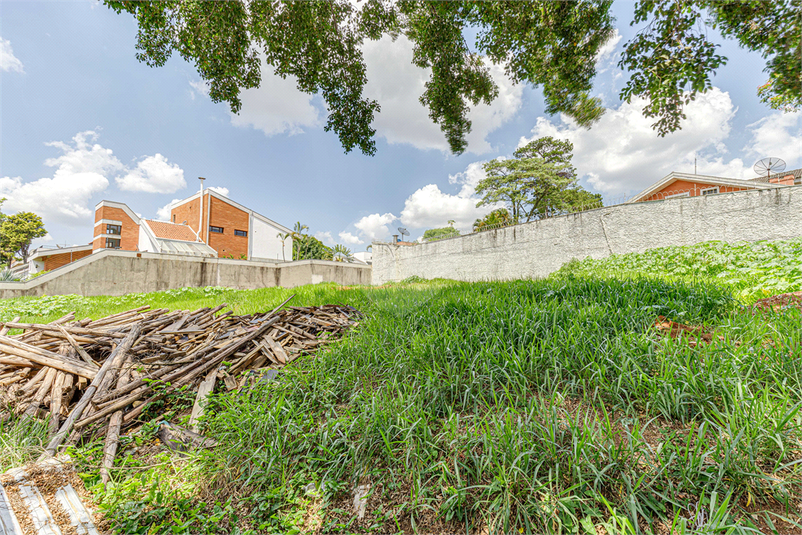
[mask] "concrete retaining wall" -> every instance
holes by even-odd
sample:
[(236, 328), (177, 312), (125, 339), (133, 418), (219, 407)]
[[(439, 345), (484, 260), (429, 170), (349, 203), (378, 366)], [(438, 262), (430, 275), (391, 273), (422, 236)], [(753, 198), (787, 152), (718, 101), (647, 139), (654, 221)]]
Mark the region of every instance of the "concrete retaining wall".
[(129, 293), (157, 291), (185, 287), (221, 286), (239, 289), (251, 289), (280, 286), (286, 288), (323, 282), (334, 282), (345, 285), (371, 284), (371, 270), (369, 266), (318, 260), (309, 260), (281, 263), (275, 263), (144, 253), (114, 250), (105, 250), (26, 282), (0, 283), (0, 299), (24, 296), (78, 294), (86, 296), (106, 295), (117, 296)]
[(676, 245), (687, 245), (719, 239), (726, 242), (786, 239), (802, 236), (802, 186), (770, 190), (749, 191), (630, 204), (598, 209), (414, 246), (402, 246), (380, 243), (373, 243), (373, 285), (418, 276), (426, 279), (445, 278), (467, 281), (520, 279), (546, 276), (572, 259), (601, 258), (613, 254), (639, 252), (652, 248)]

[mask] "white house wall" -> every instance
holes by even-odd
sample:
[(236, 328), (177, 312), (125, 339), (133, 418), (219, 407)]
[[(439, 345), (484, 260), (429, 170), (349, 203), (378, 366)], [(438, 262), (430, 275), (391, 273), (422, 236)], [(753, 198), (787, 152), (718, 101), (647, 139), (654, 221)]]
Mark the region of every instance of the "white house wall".
[(156, 245), (151, 239), (144, 227), (144, 225), (139, 225), (139, 232), (138, 247), (139, 251), (148, 252), (160, 252), (159, 248)]
[(34, 259), (29, 261), (29, 268), (28, 273), (30, 274), (37, 273), (44, 270), (44, 260)]
[(282, 255), (282, 243), (278, 236), (283, 230), (264, 221), (257, 217), (252, 217), (252, 225), (251, 229), (252, 237), (250, 255), (252, 259), (282, 260), (292, 261), (292, 238), (286, 239), (284, 243), (284, 251)]

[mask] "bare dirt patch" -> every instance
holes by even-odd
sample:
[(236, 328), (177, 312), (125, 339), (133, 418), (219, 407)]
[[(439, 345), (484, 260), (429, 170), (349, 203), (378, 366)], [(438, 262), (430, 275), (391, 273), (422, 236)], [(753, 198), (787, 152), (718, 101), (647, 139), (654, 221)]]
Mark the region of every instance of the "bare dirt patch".
[(797, 292), (780, 294), (756, 301), (753, 307), (755, 310), (781, 312), (790, 309), (797, 309), (802, 310), (802, 291)]
[(683, 338), (688, 340), (688, 343), (692, 348), (698, 344), (708, 344), (713, 342), (714, 338), (712, 333), (706, 331), (704, 327), (687, 325), (672, 321), (663, 316), (658, 316), (654, 324), (654, 326), (661, 336), (670, 337), (676, 339)]

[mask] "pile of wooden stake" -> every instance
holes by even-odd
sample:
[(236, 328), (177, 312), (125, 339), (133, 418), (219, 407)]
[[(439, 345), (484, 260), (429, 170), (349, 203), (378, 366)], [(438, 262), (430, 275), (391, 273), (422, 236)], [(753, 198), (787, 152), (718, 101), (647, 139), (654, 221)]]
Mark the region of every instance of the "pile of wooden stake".
[[(44, 455), (53, 455), (63, 443), (76, 443), (82, 436), (106, 436), (106, 468), (113, 462), (120, 431), (140, 422), (140, 416), (150, 405), (177, 390), (188, 387), (197, 393), (190, 424), (194, 424), (202, 411), (203, 400), (220, 380), (228, 391), (240, 388), (259, 370), (281, 368), (302, 354), (311, 354), (355, 324), (362, 315), (354, 308), (342, 305), (326, 305), (319, 307), (284, 307), (291, 297), (269, 313), (237, 316), (230, 312), (219, 314), (226, 304), (194, 311), (151, 310), (145, 306), (96, 320), (87, 319), (78, 321), (70, 314), (48, 324), (18, 323), (19, 319), (0, 324), (0, 419), (15, 415), (25, 418), (40, 418), (48, 421), (51, 439)], [(9, 336), (9, 331), (22, 329), (22, 333)]]

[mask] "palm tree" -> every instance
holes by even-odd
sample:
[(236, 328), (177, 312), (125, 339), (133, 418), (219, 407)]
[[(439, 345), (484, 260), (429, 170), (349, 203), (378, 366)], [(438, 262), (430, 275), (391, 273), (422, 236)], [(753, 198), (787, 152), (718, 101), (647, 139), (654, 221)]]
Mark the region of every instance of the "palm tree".
[(309, 229), (310, 228), (306, 225), (299, 222), (296, 222), (293, 229), (294, 233), (299, 235), (303, 234), (304, 231)]
[(454, 223), (455, 225), (455, 220), (451, 219), (453, 220), (448, 220), (447, 222), (449, 226), (453, 228)]
[(286, 261), (284, 249), (286, 239), (291, 237), (294, 235), (291, 233), (278, 233), (277, 236), (281, 241), (282, 245), (282, 257), (283, 261)]
[(333, 249), (333, 260), (339, 262), (353, 262), (354, 258), (351, 251), (343, 245), (337, 244)]
[[(304, 225), (299, 220), (294, 226), (292, 234), (293, 239), (298, 240), (299, 244), (297, 258), (294, 258), (294, 260), (299, 260), (305, 256), (306, 250), (308, 247), (308, 242), (304, 233), (304, 231), (309, 229), (308, 225)], [(303, 245), (303, 251), (301, 248)], [(295, 251), (295, 248), (292, 249)]]

